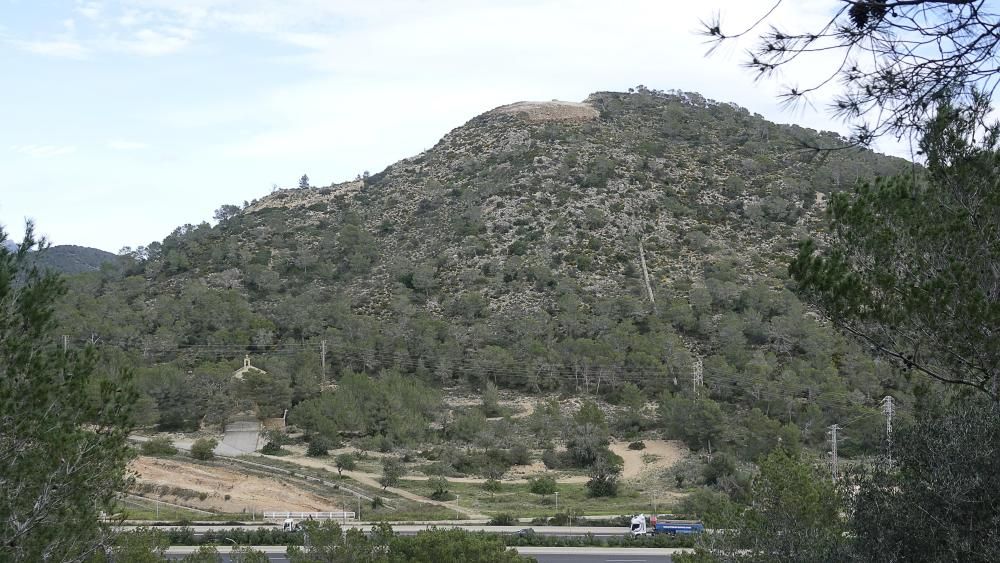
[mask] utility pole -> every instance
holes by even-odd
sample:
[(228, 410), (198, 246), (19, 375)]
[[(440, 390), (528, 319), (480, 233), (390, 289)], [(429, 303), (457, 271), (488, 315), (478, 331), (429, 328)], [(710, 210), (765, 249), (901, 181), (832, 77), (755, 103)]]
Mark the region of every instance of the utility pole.
[(893, 397), (887, 395), (882, 402), (882, 409), (886, 419), (886, 433), (888, 457), (891, 465), (892, 459), (892, 419), (894, 412), (894, 401)]
[(882, 409), (886, 419), (886, 433), (887, 439), (891, 441), (892, 427), (892, 419), (894, 412), (893, 396), (885, 396), (882, 402)]
[(326, 381), (325, 359), (326, 349), (326, 345), (327, 341), (322, 339), (321, 344), (321, 381), (324, 382)]
[(637, 231), (636, 233), (639, 250), (640, 262), (642, 269), (644, 282), (651, 305), (655, 308), (655, 304), (654, 297), (651, 286), (650, 279), (645, 259), (642, 237)]
[(832, 481), (836, 482), (838, 478), (838, 455), (837, 451), (838, 431), (841, 428), (836, 424), (830, 426), (831, 445)]
[(68, 350), (68, 336), (66, 335), (62, 335), (63, 343), (63, 350), (65, 354)]

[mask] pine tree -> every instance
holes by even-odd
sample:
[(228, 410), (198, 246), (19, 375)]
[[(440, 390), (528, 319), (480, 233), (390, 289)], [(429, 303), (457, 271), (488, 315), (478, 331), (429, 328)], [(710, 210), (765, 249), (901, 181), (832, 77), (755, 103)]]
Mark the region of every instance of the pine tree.
[(53, 338), (55, 330), (53, 310), (58, 299), (66, 292), (64, 282), (54, 273), (43, 273), (30, 264), (28, 250), (46, 245), (36, 243), (30, 222), (22, 245), (16, 254), (0, 248), (0, 561), (80, 561), (89, 557), (95, 550), (109, 545), (113, 527), (99, 516), (112, 513), (118, 497), (132, 482), (126, 466), (132, 454), (127, 442), (134, 394), (127, 371), (114, 380), (97, 375), (97, 354), (92, 346), (79, 351), (65, 348)]

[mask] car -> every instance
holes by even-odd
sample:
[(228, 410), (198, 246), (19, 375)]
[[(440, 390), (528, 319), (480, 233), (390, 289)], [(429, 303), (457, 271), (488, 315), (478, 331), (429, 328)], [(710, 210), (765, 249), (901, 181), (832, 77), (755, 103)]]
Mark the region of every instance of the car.
[(537, 533), (531, 528), (526, 528), (518, 530), (513, 534), (517, 537), (532, 537)]

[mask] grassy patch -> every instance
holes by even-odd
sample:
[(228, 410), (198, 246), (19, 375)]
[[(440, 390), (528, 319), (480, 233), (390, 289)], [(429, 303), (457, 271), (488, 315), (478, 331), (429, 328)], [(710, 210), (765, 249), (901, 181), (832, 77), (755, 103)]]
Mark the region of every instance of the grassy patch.
[[(455, 504), (490, 515), (509, 513), (517, 517), (531, 517), (552, 516), (557, 512), (555, 495), (542, 496), (530, 493), (526, 483), (511, 484), (505, 483), (501, 485), (501, 490), (494, 494), (484, 490), (480, 484), (453, 482), (449, 482), (448, 491), (456, 495)], [(589, 498), (584, 484), (558, 484), (558, 512), (570, 511), (578, 515), (630, 513), (643, 509), (646, 501), (639, 493), (626, 487), (618, 497), (610, 498)], [(402, 480), (399, 487), (429, 498), (434, 491), (427, 481), (412, 481)]]

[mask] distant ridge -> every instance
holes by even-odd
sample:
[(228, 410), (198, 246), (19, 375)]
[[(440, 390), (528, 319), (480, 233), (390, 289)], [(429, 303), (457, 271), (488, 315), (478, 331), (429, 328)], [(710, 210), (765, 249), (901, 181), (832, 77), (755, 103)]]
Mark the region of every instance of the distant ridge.
[(58, 245), (49, 248), (35, 255), (37, 262), (41, 267), (69, 275), (90, 272), (99, 270), (103, 264), (117, 261), (117, 255), (99, 249), (74, 245)]

